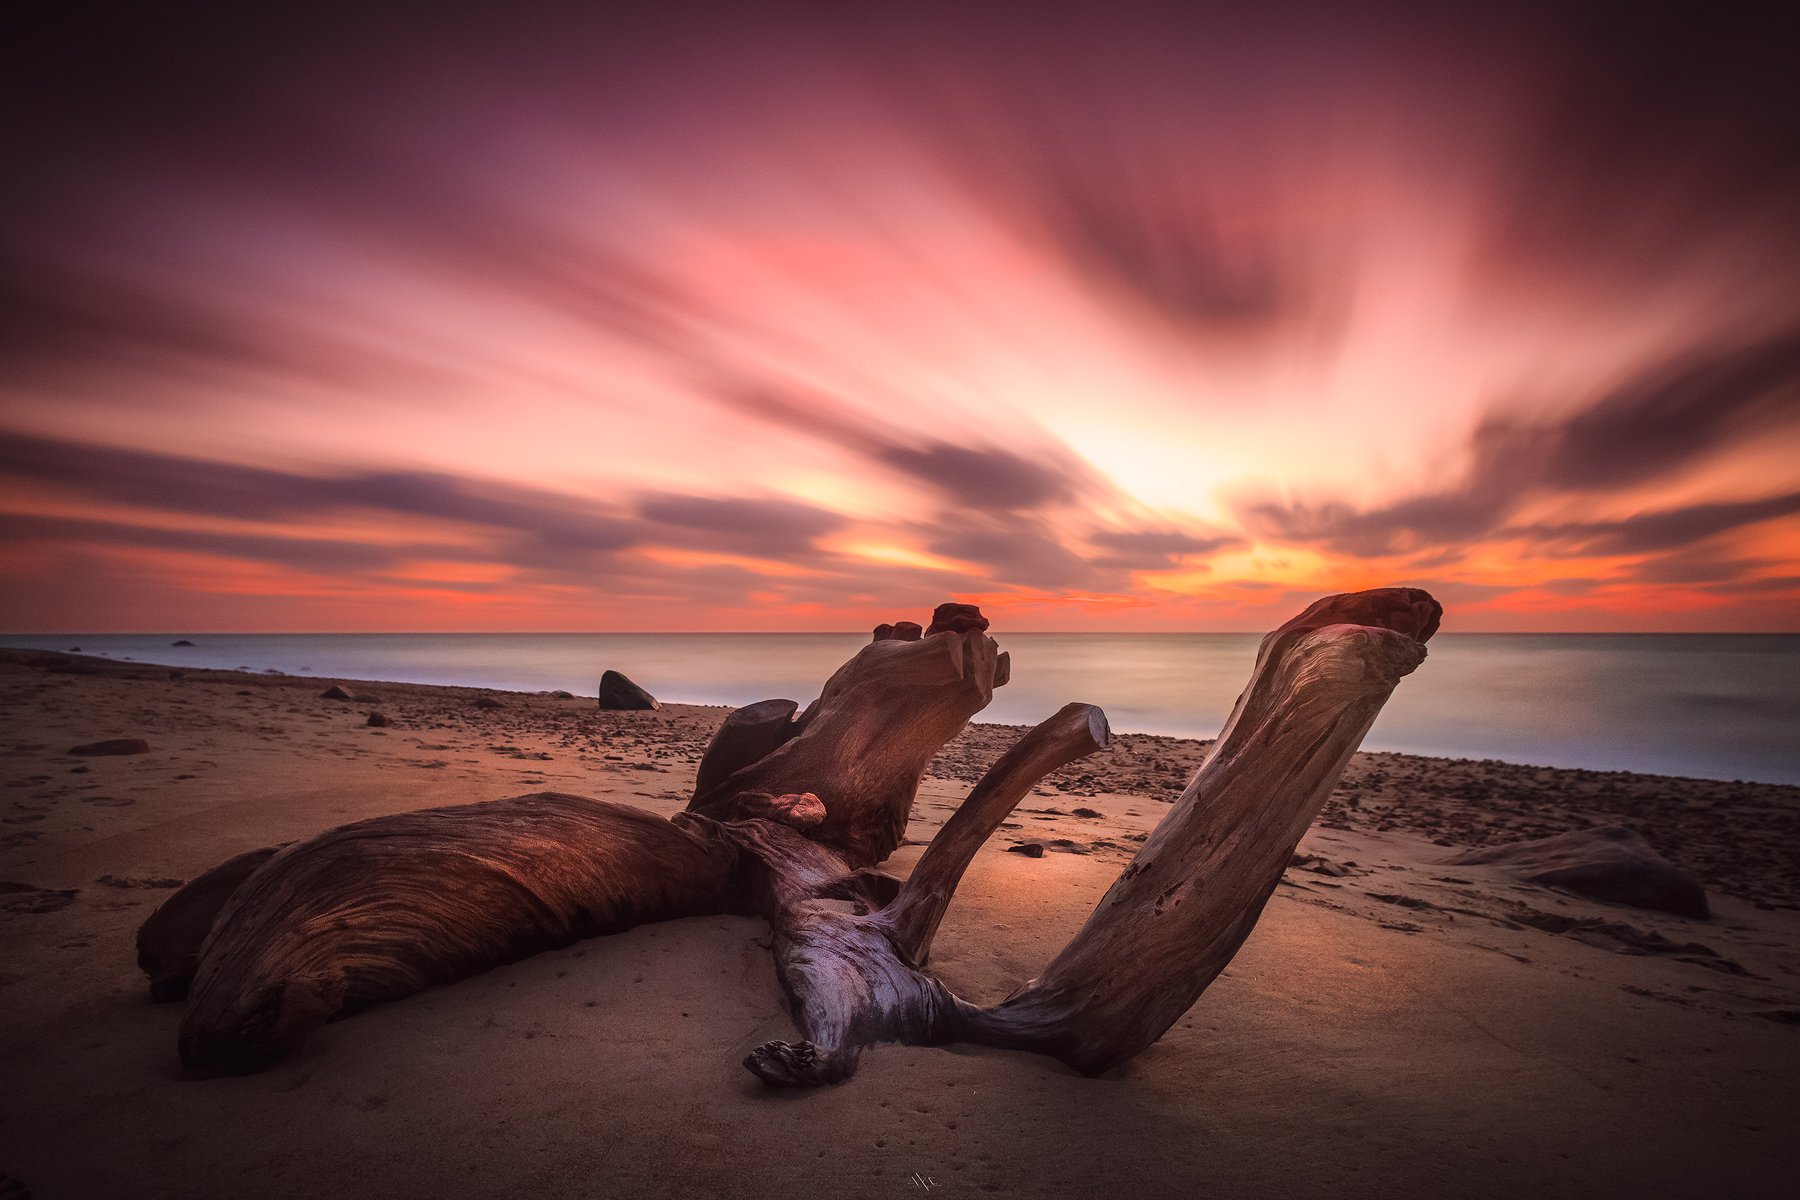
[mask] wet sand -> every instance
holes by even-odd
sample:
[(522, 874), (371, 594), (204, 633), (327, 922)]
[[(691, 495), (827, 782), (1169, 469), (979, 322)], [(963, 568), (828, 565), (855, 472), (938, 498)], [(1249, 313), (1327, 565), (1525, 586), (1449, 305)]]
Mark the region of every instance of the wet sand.
[[(1702, 1196), (1786, 1192), (1800, 1126), (1800, 894), (1791, 866), (1800, 831), (1800, 789), (1385, 755), (1359, 755), (1237, 960), (1159, 1044), (1117, 1073), (1091, 1080), (1038, 1056), (971, 1047), (873, 1049), (851, 1082), (809, 1094), (768, 1093), (737, 1063), (751, 1047), (791, 1032), (758, 921), (725, 916), (654, 925), (538, 957), (335, 1024), (270, 1072), (242, 1079), (183, 1081), (174, 1050), (180, 1005), (151, 1005), (133, 960), (134, 929), (182, 881), (233, 854), (376, 814), (555, 788), (676, 812), (722, 709), (676, 706), (654, 713), (599, 713), (590, 699), (343, 681), (369, 703), (321, 700), (325, 679), (147, 667), (32, 652), (0, 652), (0, 1062), (0, 1168), (42, 1196), (892, 1196), (897, 1194), (1231, 1196)], [(1109, 750), (1063, 770), (1029, 797), (971, 867), (934, 950), (934, 969), (960, 995), (992, 1001), (1031, 976), (1077, 928), (1200, 761), (1203, 742), (1122, 735)], [(1477, 868), (1439, 865), (1455, 851), (1603, 823), (1629, 824), (1709, 888), (1715, 916), (1706, 922), (1590, 902)], [(921, 790), (909, 839), (888, 866), (901, 874), (1017, 728), (976, 725), (945, 749)], [(108, 738), (144, 738), (147, 754), (73, 757), (71, 747)], [(1041, 859), (1006, 851), (1021, 842), (1045, 847)]]

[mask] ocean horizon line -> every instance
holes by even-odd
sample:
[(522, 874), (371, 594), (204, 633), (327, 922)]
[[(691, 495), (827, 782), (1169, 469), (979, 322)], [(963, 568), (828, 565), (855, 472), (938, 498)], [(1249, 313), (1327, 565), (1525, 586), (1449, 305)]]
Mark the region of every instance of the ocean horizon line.
[[(1502, 633), (1444, 632), (1431, 642), (1429, 658), (1388, 705), (1367, 738), (1366, 748), (1434, 756), (1703, 778), (1800, 784), (1800, 751), (1791, 734), (1800, 724), (1800, 635), (1788, 633)], [(0, 643), (27, 652), (59, 652), (173, 668), (272, 670), (296, 676), (591, 695), (603, 670), (619, 670), (665, 702), (736, 707), (778, 695), (807, 700), (871, 635), (858, 631), (386, 633), (197, 633), (0, 635)], [(998, 635), (1013, 664), (1011, 683), (996, 692), (982, 719), (1001, 724), (1033, 724), (1072, 699), (1099, 704), (1119, 732), (1202, 737), (1221, 727), (1252, 668), (1261, 634), (1249, 631), (1017, 632)]]
[[(0, 631), (0, 638), (159, 637), (491, 637), (495, 636), (548, 637), (637, 636), (671, 637), (690, 636), (868, 636), (873, 628), (787, 630), (745, 629), (670, 630), (648, 629), (539, 630), (195, 630), (191, 629)], [(1453, 637), (1800, 637), (1800, 628), (1777, 630), (1454, 630), (1440, 629), (1433, 638)], [(997, 638), (1008, 636), (1260, 636), (1270, 629), (1101, 629), (1007, 629), (988, 632)], [(0, 639), (0, 649), (43, 649), (39, 647), (9, 646)]]

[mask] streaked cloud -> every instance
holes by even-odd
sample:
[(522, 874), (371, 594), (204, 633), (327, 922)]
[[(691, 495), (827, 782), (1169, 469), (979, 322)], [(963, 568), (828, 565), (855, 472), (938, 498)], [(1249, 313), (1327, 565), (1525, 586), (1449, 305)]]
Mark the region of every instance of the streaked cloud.
[(0, 204), (0, 553), (9, 587), (0, 627), (227, 625), (268, 628), (860, 628), (953, 595), (977, 599), (1015, 627), (1258, 628), (1317, 591), (1407, 581), (1441, 590), (1462, 628), (1795, 628), (1800, 618), (1800, 171), (1800, 122), (1782, 45), (1750, 10), (1598, 19), (1587, 8), (1405, 11), (1312, 3), (1040, 13), (1027, 25), (981, 5), (805, 16), (726, 7), (704, 17), (526, 2), (496, 13), (434, 11), (426, 21), (332, 5), (264, 6), (229, 23), (164, 8), (100, 22), (42, 5), (13, 22), (21, 63), (0, 84), (21, 120), (0, 131), (13, 179)]

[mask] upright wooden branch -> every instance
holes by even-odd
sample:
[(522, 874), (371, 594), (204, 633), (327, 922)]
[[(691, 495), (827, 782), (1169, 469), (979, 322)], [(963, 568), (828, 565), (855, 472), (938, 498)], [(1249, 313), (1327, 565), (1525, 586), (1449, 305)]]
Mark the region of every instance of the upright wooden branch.
[(1028, 732), (991, 767), (929, 845), (895, 899), (881, 914), (888, 935), (902, 955), (914, 964), (923, 965), (948, 904), (968, 865), (982, 846), (1035, 784), (1053, 771), (1109, 745), (1110, 731), (1103, 711), (1092, 705), (1073, 702)]
[(1001, 671), (998, 647), (988, 635), (973, 627), (964, 632), (940, 631), (912, 641), (887, 638), (870, 643), (834, 674), (797, 722), (799, 732), (759, 759), (739, 769), (692, 801), (689, 811), (723, 821), (748, 814), (758, 797), (810, 791), (824, 804), (826, 816), (811, 836), (821, 843), (841, 851), (851, 866), (869, 866), (886, 858), (900, 842), (923, 771), (937, 751), (989, 702)]
[(177, 893), (141, 931), (145, 969), (165, 995), (194, 975), (179, 1048), (195, 1073), (255, 1069), (326, 1020), (545, 949), (652, 920), (719, 912), (761, 914), (771, 923), (775, 961), (800, 1037), (759, 1046), (744, 1064), (770, 1085), (811, 1086), (845, 1079), (870, 1043), (967, 1040), (1050, 1053), (1085, 1071), (1103, 1071), (1147, 1047), (1192, 1004), (1247, 937), (1297, 844), (1397, 681), (1420, 663), (1440, 610), (1426, 593), (1385, 589), (1324, 599), (1264, 640), (1251, 681), (1194, 780), (1075, 937), (1039, 976), (992, 1009), (966, 1004), (921, 969), (949, 901), (974, 855), (1032, 785), (1051, 771), (1109, 742), (1101, 710), (1073, 703), (1028, 733), (987, 771), (902, 884), (870, 868), (898, 844), (926, 765), (1011, 672), (973, 605), (941, 605), (926, 629), (902, 621), (846, 663), (798, 718), (792, 701), (765, 701), (732, 714), (705, 753), (689, 810), (670, 821), (631, 807), (556, 793), (375, 818), (223, 864)]
[(1085, 926), (1040, 975), (994, 1009), (965, 1011), (961, 1037), (1052, 1054), (1087, 1072), (1100, 1072), (1131, 1057), (1159, 1038), (1229, 962), (1252, 928), (1292, 854), (1393, 688), (1425, 658), (1423, 640), (1436, 630), (1440, 608), (1427, 594), (1411, 589), (1385, 589), (1323, 600), (1264, 640), (1253, 677), (1222, 734), (1184, 793), (1099, 904)]

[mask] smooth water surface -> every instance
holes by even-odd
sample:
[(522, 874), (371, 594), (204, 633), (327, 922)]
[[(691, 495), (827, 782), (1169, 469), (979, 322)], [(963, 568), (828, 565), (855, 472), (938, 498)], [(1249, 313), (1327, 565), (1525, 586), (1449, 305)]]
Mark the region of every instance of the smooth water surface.
[[(1528, 763), (1800, 784), (1800, 635), (1582, 635), (1442, 634), (1432, 640), (1428, 661), (1401, 685), (1364, 744), (1372, 749)], [(380, 634), (188, 635), (195, 647), (171, 646), (182, 635), (0, 635), (0, 644), (88, 653), (144, 662), (527, 690), (563, 689), (591, 696), (601, 670), (619, 669), (666, 701), (734, 706), (780, 695), (805, 702), (867, 634)], [(1210, 738), (1218, 730), (1250, 672), (1259, 638), (1248, 634), (1039, 634), (1000, 636), (1013, 661), (1012, 679), (980, 719), (1032, 724), (1072, 699), (1100, 704), (1117, 730)]]

